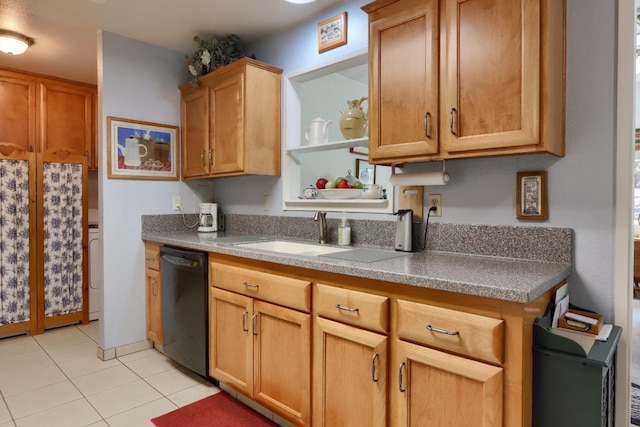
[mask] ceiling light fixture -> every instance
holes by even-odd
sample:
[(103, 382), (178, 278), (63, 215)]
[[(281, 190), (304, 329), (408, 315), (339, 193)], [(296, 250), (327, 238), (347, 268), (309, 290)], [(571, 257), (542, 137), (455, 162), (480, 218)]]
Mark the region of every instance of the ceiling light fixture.
[(290, 3), (299, 4), (304, 4), (313, 2), (316, 0), (284, 0)]
[(0, 30), (0, 51), (12, 55), (18, 55), (24, 53), (27, 49), (30, 46), (34, 43), (33, 39), (12, 31), (4, 30)]

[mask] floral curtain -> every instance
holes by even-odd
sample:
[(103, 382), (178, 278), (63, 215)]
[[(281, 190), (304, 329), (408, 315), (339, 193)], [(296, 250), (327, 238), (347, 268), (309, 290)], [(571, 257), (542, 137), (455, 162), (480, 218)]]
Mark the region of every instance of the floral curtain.
[(29, 219), (29, 162), (25, 160), (0, 160), (0, 325), (30, 321), (30, 248)]
[(43, 167), (44, 251), (44, 271), (45, 317), (49, 317), (81, 311), (83, 307), (82, 222), (82, 168), (81, 164), (61, 163), (44, 163)]

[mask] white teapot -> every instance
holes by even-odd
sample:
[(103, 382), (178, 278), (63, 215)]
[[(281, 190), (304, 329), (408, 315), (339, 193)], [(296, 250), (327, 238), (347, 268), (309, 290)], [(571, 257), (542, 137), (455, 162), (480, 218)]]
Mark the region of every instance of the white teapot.
[(331, 119), (326, 121), (319, 116), (317, 116), (312, 120), (311, 125), (305, 132), (305, 137), (309, 144), (310, 145), (314, 145), (328, 142), (328, 126), (332, 123)]

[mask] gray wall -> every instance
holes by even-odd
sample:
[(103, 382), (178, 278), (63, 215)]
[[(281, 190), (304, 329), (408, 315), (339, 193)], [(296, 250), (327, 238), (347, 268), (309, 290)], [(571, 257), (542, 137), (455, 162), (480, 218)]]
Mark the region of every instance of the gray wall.
[[(569, 279), (571, 296), (576, 303), (603, 313), (611, 322), (613, 311), (613, 265), (615, 116), (614, 118), (616, 9), (615, 3), (596, 0), (567, 0), (567, 48), (566, 157), (560, 158), (544, 154), (483, 159), (455, 160), (447, 162), (447, 168), (453, 178), (447, 187), (426, 187), (425, 192), (442, 193), (443, 216), (433, 220), (450, 223), (571, 227), (575, 232), (575, 272)], [(283, 68), (285, 76), (333, 57), (345, 56), (366, 44), (367, 16), (358, 8), (367, 1), (351, 1), (326, 11), (315, 18), (292, 29), (265, 39), (251, 46), (248, 53), (256, 53), (258, 59)], [(230, 213), (281, 215), (280, 205), (281, 189), (277, 178), (244, 177), (237, 179), (214, 180), (213, 184), (216, 200)], [(515, 219), (516, 172), (532, 170), (548, 170), (550, 218), (544, 222), (521, 222)], [(317, 54), (316, 23), (343, 10), (348, 10), (348, 45), (321, 54)], [(265, 213), (261, 209), (262, 194), (271, 194), (271, 210)], [(439, 164), (409, 165), (407, 171), (437, 169)], [(286, 215), (306, 216), (310, 213), (287, 213)]]
[[(613, 311), (614, 161), (615, 119), (614, 103), (616, 3), (597, 0), (567, 0), (567, 95), (566, 158), (558, 158), (548, 155), (536, 155), (451, 161), (446, 164), (453, 178), (448, 186), (425, 190), (442, 194), (443, 216), (435, 220), (446, 223), (488, 224), (571, 227), (575, 232), (574, 274), (569, 279), (572, 301), (603, 313), (611, 322)], [(116, 180), (106, 178), (106, 115), (174, 125), (179, 125), (179, 85), (189, 80), (183, 61), (183, 53), (174, 52), (105, 32), (100, 43), (101, 52), (99, 132), (101, 172), (99, 180), (105, 262), (104, 268), (105, 294), (100, 346), (107, 349), (145, 339), (144, 298), (144, 256), (140, 233), (140, 215), (171, 213), (171, 195), (181, 195), (186, 212), (195, 212), (198, 201), (216, 200), (228, 213), (281, 215), (281, 178), (245, 177), (183, 182)], [(367, 32), (366, 16), (359, 8), (364, 1), (351, 1), (328, 10), (307, 22), (250, 46), (247, 53), (256, 53), (258, 59), (283, 68), (285, 75), (334, 57), (340, 57), (366, 46)], [(521, 223), (515, 219), (515, 172), (527, 170), (548, 170), (550, 219), (542, 223)], [(345, 9), (349, 14), (348, 45), (318, 55), (317, 50), (316, 23)], [(262, 197), (265, 193), (271, 195), (271, 210), (262, 212)], [(408, 166), (407, 170), (436, 168), (433, 164)], [(284, 215), (311, 216), (305, 212), (288, 212)]]

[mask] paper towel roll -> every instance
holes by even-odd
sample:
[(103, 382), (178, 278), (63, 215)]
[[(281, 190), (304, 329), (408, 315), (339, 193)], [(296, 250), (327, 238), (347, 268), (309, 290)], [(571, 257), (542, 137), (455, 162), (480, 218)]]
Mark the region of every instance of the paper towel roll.
[(449, 181), (450, 177), (448, 173), (439, 171), (440, 172), (428, 172), (412, 173), (392, 174), (389, 179), (390, 183), (395, 186), (423, 186), (444, 185)]

